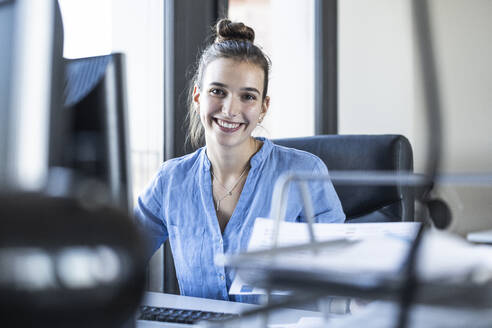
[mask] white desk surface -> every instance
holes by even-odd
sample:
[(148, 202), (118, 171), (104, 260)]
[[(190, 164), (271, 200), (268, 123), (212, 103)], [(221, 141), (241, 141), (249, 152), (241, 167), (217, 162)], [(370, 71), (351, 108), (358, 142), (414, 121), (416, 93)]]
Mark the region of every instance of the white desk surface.
[[(159, 293), (150, 292), (146, 292), (142, 304), (158, 307), (166, 307), (182, 309), (206, 311), (230, 313), (239, 313), (258, 308), (256, 305), (200, 298)], [(269, 324), (293, 324), (303, 317), (319, 317), (322, 313), (309, 311), (292, 309), (282, 309), (271, 313), (269, 320)], [(189, 327), (189, 325), (144, 321), (138, 320), (136, 328), (167, 327)], [(242, 323), (239, 327), (260, 327), (263, 319), (258, 317)]]

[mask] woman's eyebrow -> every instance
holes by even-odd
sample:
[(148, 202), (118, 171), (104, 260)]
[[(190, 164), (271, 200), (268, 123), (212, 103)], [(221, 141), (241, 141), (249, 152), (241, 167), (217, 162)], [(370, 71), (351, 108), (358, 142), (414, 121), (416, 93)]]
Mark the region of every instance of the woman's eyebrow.
[[(239, 90), (244, 91), (254, 92), (258, 94), (261, 94), (258, 89), (257, 89), (253, 87), (244, 87)], [(213, 81), (215, 82), (210, 82), (209, 86), (210, 85), (212, 85), (225, 88), (229, 87), (225, 84), (220, 82), (217, 82)]]
[(245, 91), (256, 92), (258, 94), (260, 94), (259, 90), (255, 88), (251, 87), (245, 87), (240, 89), (243, 91)]
[(211, 82), (210, 85), (213, 85), (226, 88), (227, 86), (228, 85), (218, 82)]

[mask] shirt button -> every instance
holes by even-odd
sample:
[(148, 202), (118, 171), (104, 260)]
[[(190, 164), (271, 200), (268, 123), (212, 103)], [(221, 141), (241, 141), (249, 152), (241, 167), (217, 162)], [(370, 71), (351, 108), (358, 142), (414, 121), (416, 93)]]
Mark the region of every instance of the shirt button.
[(224, 275), (221, 274), (220, 277), (221, 280), (224, 280), (225, 279)]

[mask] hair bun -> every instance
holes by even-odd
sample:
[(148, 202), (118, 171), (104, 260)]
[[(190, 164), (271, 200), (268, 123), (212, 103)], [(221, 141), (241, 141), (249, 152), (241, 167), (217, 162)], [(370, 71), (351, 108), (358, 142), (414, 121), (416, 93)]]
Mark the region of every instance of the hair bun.
[(221, 19), (216, 26), (216, 37), (215, 42), (221, 42), (229, 40), (245, 41), (254, 42), (255, 34), (254, 30), (242, 23), (238, 22), (232, 22), (227, 19)]

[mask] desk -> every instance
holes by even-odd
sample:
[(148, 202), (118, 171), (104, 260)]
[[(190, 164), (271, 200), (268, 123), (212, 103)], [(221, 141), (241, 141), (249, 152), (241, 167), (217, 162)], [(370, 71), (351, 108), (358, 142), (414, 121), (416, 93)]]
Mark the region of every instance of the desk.
[[(232, 313), (239, 314), (251, 310), (256, 309), (260, 306), (241, 303), (207, 299), (201, 298), (150, 292), (146, 292), (142, 304), (159, 307), (166, 307), (182, 309), (219, 312)], [(296, 323), (301, 317), (321, 317), (320, 313), (311, 311), (288, 309), (282, 309), (272, 313), (269, 319), (269, 323), (274, 324), (291, 324)], [(170, 327), (189, 327), (189, 325), (144, 321), (138, 320), (136, 327), (141, 328)], [(263, 321), (261, 317), (254, 317), (240, 324), (239, 327), (260, 327)]]
[[(444, 307), (415, 305), (410, 311), (408, 327), (413, 328), (418, 328), (422, 327), (429, 328), (438, 328), (489, 327), (492, 325), (492, 309), (452, 309)], [(334, 320), (328, 324), (330, 328), (351, 328), (355, 327), (376, 328), (392, 328), (396, 326), (398, 311), (398, 304), (386, 302), (373, 302), (368, 305), (358, 313), (353, 315), (348, 315), (339, 320)]]

